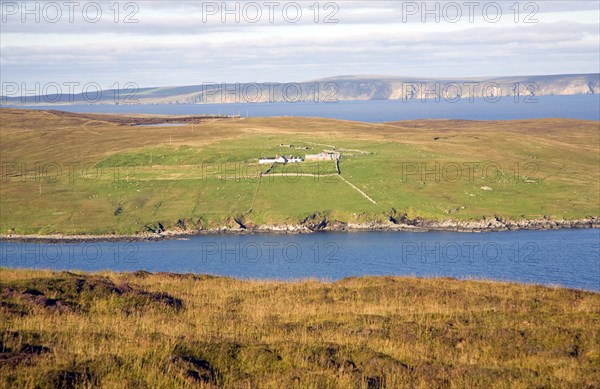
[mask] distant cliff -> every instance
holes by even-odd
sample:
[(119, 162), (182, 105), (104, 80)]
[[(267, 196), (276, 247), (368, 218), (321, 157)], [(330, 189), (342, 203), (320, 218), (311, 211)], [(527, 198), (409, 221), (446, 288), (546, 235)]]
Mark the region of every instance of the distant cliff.
[[(392, 100), (437, 99), (451, 101), (459, 99), (484, 98), (493, 100), (505, 96), (523, 99), (549, 95), (600, 94), (600, 74), (577, 74), (573, 75), (522, 76), (494, 78), (456, 79), (442, 79), (370, 76), (342, 76), (297, 83), (235, 83), (229, 84), (207, 83), (200, 85), (173, 87), (139, 88), (132, 83), (128, 89), (99, 91), (96, 86), (81, 94), (56, 93), (57, 87), (47, 88), (55, 93), (32, 95), (31, 90), (20, 94), (20, 85), (4, 86), (1, 99), (2, 105), (21, 105), (40, 104), (44, 105), (100, 103), (105, 104), (186, 104), (221, 103), (284, 102), (314, 101), (327, 102), (361, 100)], [(46, 88), (40, 85), (39, 89), (42, 93)]]

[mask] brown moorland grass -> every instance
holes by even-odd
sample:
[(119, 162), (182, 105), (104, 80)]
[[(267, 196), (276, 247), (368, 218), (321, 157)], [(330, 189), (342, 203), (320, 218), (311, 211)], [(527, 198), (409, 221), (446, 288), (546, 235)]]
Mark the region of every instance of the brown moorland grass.
[(539, 387), (592, 388), (600, 387), (600, 294), (567, 289), (496, 282), (387, 277), (348, 278), (333, 283), (310, 280), (292, 282), (248, 281), (199, 275), (132, 273), (79, 273), (0, 269), (0, 386), (31, 388), (70, 387), (143, 388), (173, 387), (282, 388), (424, 388), (447, 387), (524, 388)]

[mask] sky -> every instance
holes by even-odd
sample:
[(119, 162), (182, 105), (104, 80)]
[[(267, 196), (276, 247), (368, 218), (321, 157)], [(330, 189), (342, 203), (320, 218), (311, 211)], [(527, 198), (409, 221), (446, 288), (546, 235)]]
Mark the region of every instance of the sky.
[(595, 1), (419, 1), (191, 1), (2, 1), (0, 5), (0, 73), (2, 83), (17, 83), (25, 88), (35, 89), (35, 85), (59, 84), (66, 88), (72, 84), (75, 92), (85, 83), (98, 83), (104, 90), (134, 82), (138, 87), (192, 85), (207, 83), (262, 82), (297, 82), (342, 75), (380, 75), (448, 78), (600, 72), (600, 1)]

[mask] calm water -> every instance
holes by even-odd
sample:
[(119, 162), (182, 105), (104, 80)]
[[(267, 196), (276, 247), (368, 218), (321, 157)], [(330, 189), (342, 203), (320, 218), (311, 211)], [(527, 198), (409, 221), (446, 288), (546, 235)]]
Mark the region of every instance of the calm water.
[(384, 275), (448, 276), (459, 278), (481, 278), (563, 286), (600, 291), (600, 230), (560, 230), (556, 231), (523, 231), (477, 234), (442, 232), (416, 233), (331, 233), (304, 235), (226, 235), (193, 237), (188, 240), (174, 240), (155, 242), (67, 244), (0, 243), (0, 266), (14, 268), (46, 268), (59, 270), (72, 269), (90, 271), (107, 270), (126, 271), (145, 270), (153, 272), (203, 273), (243, 278), (294, 279), (311, 277), (334, 280), (349, 276)]
[(156, 114), (174, 114), (178, 115), (207, 114), (237, 115), (253, 117), (288, 116), (298, 116), (319, 117), (372, 122), (380, 122), (419, 119), (423, 118), (434, 119), (499, 120), (537, 118), (570, 118), (590, 120), (600, 120), (600, 95), (577, 95), (573, 96), (540, 96), (537, 103), (514, 102), (511, 97), (504, 97), (494, 104), (478, 98), (471, 103), (467, 98), (455, 103), (430, 100), (425, 102), (417, 101), (349, 101), (333, 103), (263, 103), (187, 105), (168, 104), (146, 105), (90, 105), (68, 106), (33, 106), (27, 108), (42, 109), (58, 109), (75, 112)]

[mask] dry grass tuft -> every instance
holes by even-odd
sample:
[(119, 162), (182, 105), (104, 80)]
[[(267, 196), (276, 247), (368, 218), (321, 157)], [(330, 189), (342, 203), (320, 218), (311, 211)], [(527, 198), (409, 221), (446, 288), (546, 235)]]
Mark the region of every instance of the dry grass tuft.
[(564, 387), (591, 388), (600, 386), (600, 294), (584, 291), (494, 282), (386, 277), (349, 278), (333, 283), (313, 281), (286, 282), (242, 281), (226, 278), (189, 275), (151, 274), (146, 272), (93, 274), (0, 269), (0, 386), (7, 387), (198, 387), (274, 388), (287, 387), (393, 388), (398, 387)]

